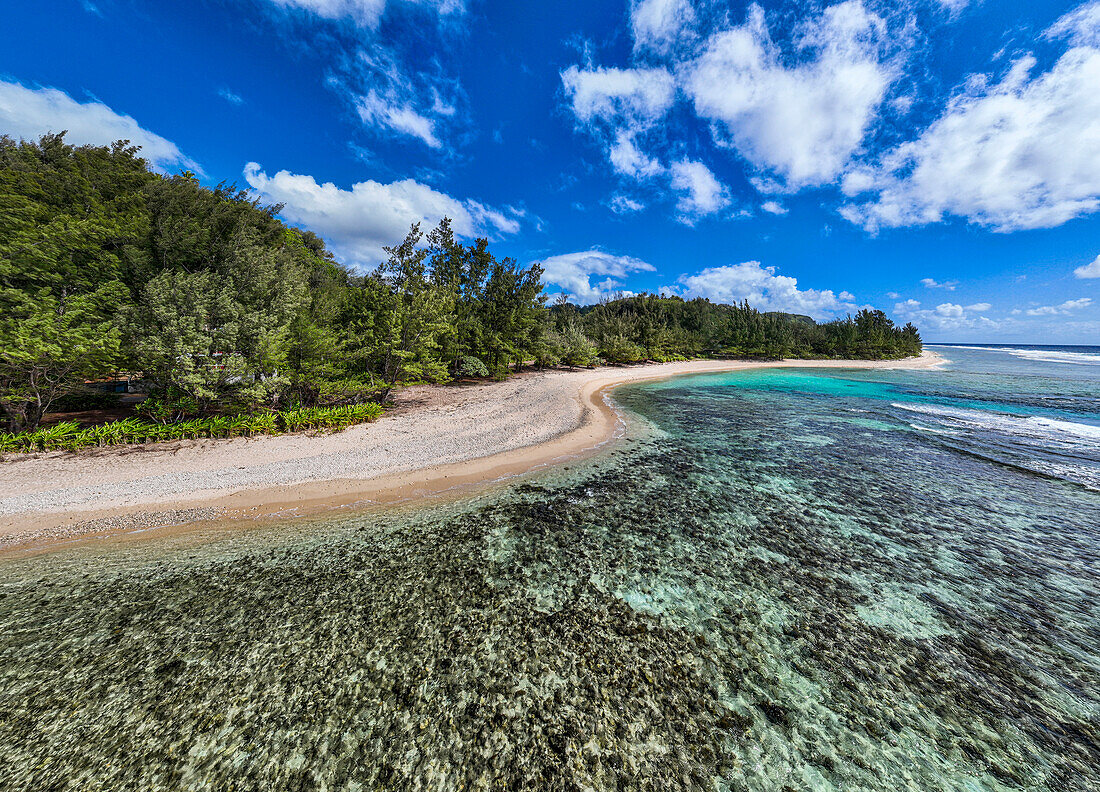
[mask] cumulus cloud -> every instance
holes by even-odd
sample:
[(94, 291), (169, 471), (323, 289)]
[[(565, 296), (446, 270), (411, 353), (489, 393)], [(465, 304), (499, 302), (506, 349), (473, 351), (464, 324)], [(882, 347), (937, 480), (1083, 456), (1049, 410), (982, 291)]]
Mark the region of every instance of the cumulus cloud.
[(789, 210), (777, 201), (771, 200), (765, 202), (761, 205), (761, 209), (767, 213), (779, 216), (786, 215)]
[(799, 289), (796, 277), (777, 275), (775, 267), (763, 267), (759, 261), (747, 261), (739, 264), (706, 268), (695, 274), (680, 276), (681, 295), (689, 298), (702, 297), (718, 302), (731, 303), (747, 300), (755, 308), (765, 311), (779, 311), (809, 315), (817, 319), (829, 319), (858, 308), (852, 302), (854, 296), (844, 290), (838, 294), (831, 290)]
[[(671, 183), (671, 161), (691, 152), (691, 159), (702, 159), (689, 142), (675, 140), (677, 125), (664, 123), (681, 100), (709, 127), (717, 146), (735, 153), (747, 164), (751, 183), (763, 194), (789, 193), (810, 187), (839, 185), (846, 199), (840, 214), (868, 231), (943, 222), (954, 217), (1001, 232), (1057, 226), (1100, 209), (1100, 94), (1100, 4), (1088, 1), (1056, 21), (1042, 36), (1065, 48), (1050, 66), (1027, 53), (999, 72), (969, 75), (953, 92), (934, 121), (884, 149), (867, 143), (884, 114), (903, 117), (920, 97), (920, 86), (906, 86), (904, 97), (890, 94), (902, 75), (905, 43), (914, 36), (915, 16), (908, 10), (887, 14), (865, 0), (844, 0), (781, 27), (758, 4), (751, 4), (741, 24), (731, 24), (730, 15), (687, 0), (631, 0), (630, 18), (635, 68), (572, 67), (561, 73), (566, 94), (579, 125), (600, 137), (618, 176)], [(969, 0), (932, 0), (954, 16), (970, 4)]]
[(638, 142), (668, 111), (674, 103), (676, 89), (673, 77), (667, 70), (659, 68), (641, 69), (598, 68), (585, 70), (573, 65), (561, 73), (562, 82), (577, 121), (603, 142), (607, 152), (608, 161), (616, 172), (624, 176), (639, 180), (652, 178), (668, 172), (659, 160), (644, 152)]
[(100, 101), (77, 102), (63, 91), (50, 87), (28, 88), (17, 82), (0, 82), (0, 131), (17, 138), (36, 139), (46, 132), (58, 133), (67, 130), (66, 141), (72, 144), (108, 145), (119, 139), (125, 139), (141, 148), (141, 155), (160, 169), (185, 168), (202, 174), (200, 166), (183, 154), (175, 143), (141, 127), (133, 117), (115, 111)]
[[(760, 5), (752, 4), (742, 25), (730, 25), (727, 15), (699, 14), (690, 0), (631, 0), (630, 25), (634, 43), (634, 68), (571, 66), (560, 73), (565, 95), (579, 126), (602, 142), (612, 169), (623, 178), (662, 182), (676, 201), (679, 220), (699, 215), (699, 207), (684, 204), (699, 193), (685, 189), (688, 176), (682, 162), (702, 159), (668, 137), (672, 128), (665, 122), (680, 100), (709, 128), (718, 147), (737, 154), (750, 167), (756, 188), (766, 192), (793, 191), (834, 181), (860, 149), (898, 72), (885, 20), (857, 0), (847, 0), (827, 8), (795, 26), (790, 39), (774, 40)], [(718, 204), (724, 191), (710, 193)]]
[(1093, 302), (1092, 298), (1085, 297), (1066, 301), (1058, 305), (1041, 306), (1026, 310), (1025, 313), (1029, 316), (1065, 315), (1081, 309), (1089, 307)]
[(573, 111), (578, 120), (585, 124), (600, 121), (625, 124), (629, 126), (648, 125), (662, 118), (672, 105), (675, 97), (675, 84), (672, 76), (667, 70), (658, 68), (638, 69), (600, 68), (583, 70), (573, 65), (561, 73), (561, 77)]
[[(658, 120), (665, 116), (675, 101), (676, 87), (672, 74), (663, 69), (583, 69), (573, 66), (562, 72), (562, 80), (575, 117), (605, 142), (609, 162), (616, 173), (637, 181), (648, 181), (660, 178), (676, 197), (677, 218), (690, 226), (701, 218), (720, 211), (730, 203), (728, 190), (702, 161), (682, 158), (667, 165), (644, 151), (639, 142)], [(630, 210), (630, 204), (612, 200), (612, 208), (617, 211)]]
[(849, 0), (825, 9), (821, 17), (805, 24), (797, 43), (799, 51), (791, 66), (771, 37), (761, 6), (752, 5), (745, 25), (716, 33), (707, 40), (700, 57), (685, 67), (686, 89), (700, 118), (715, 122), (721, 133), (720, 142), (728, 143), (756, 167), (775, 174), (791, 189), (828, 183), (838, 177), (860, 145), (897, 73), (883, 54), (887, 26), (882, 18), (866, 9), (860, 0)]
[[(544, 279), (547, 283), (557, 285), (574, 302), (582, 305), (597, 302), (604, 297), (619, 293), (632, 294), (622, 288), (624, 279), (632, 272), (655, 272), (655, 267), (645, 261), (627, 256), (619, 256), (594, 249), (587, 251), (556, 255), (540, 262), (544, 272)], [(592, 283), (594, 277), (603, 279)]]
[(1085, 279), (1100, 278), (1100, 254), (1097, 258), (1090, 263), (1079, 267), (1074, 270), (1074, 275), (1078, 278)]
[(1100, 137), (1100, 70), (1100, 4), (1092, 3), (1066, 16), (1046, 32), (1049, 38), (1068, 39), (1070, 46), (1048, 71), (1035, 73), (1037, 59), (1029, 54), (1016, 60), (1000, 81), (986, 75), (971, 75), (940, 117), (914, 140), (887, 151), (876, 165), (855, 167), (844, 177), (843, 191), (854, 200), (841, 210), (847, 219), (870, 230), (935, 223), (952, 215), (1001, 232), (1052, 227), (1100, 208), (1100, 157), (1095, 156)]
[(992, 330), (999, 326), (998, 322), (983, 316), (974, 316), (990, 309), (991, 305), (987, 303), (980, 303), (964, 307), (959, 304), (946, 302), (929, 309), (923, 309), (919, 301), (909, 299), (894, 305), (894, 314), (903, 320), (915, 322), (922, 331), (949, 331), (967, 329), (979, 329)]
[[(268, 0), (275, 6), (282, 9), (305, 12), (327, 20), (349, 20), (360, 27), (371, 28), (377, 27), (387, 6), (387, 0)], [(451, 15), (463, 13), (466, 9), (463, 0), (405, 0), (409, 4), (425, 7), (435, 11), (441, 15)]]
[(923, 278), (920, 282), (925, 288), (934, 289), (944, 289), (950, 291), (954, 291), (958, 285), (960, 281), (954, 280), (943, 282), (938, 282), (934, 279), (930, 278)]
[(659, 53), (667, 53), (677, 41), (683, 37), (695, 20), (695, 12), (689, 0), (632, 0), (630, 18), (635, 50), (649, 49)]
[(704, 163), (685, 159), (673, 163), (670, 168), (672, 188), (680, 194), (677, 206), (680, 220), (690, 226), (703, 217), (716, 213), (728, 205), (730, 201), (727, 188), (721, 184)]
[(623, 130), (617, 134), (615, 142), (608, 150), (608, 158), (613, 167), (618, 173), (638, 179), (648, 178), (664, 173), (666, 169), (659, 161), (648, 156), (640, 150), (630, 132)]
[(477, 236), (515, 233), (520, 228), (516, 210), (497, 210), (474, 201), (457, 199), (411, 179), (386, 184), (371, 180), (353, 184), (350, 189), (343, 189), (330, 182), (320, 184), (310, 175), (293, 174), (283, 170), (269, 177), (256, 162), (245, 165), (244, 175), (247, 182), (264, 200), (284, 204), (283, 216), (316, 232), (328, 241), (336, 254), (348, 262), (364, 268), (372, 267), (384, 258), (383, 246), (392, 245), (403, 239), (412, 222), (421, 222), (431, 227), (445, 216), (451, 218), (456, 235), (468, 239)]

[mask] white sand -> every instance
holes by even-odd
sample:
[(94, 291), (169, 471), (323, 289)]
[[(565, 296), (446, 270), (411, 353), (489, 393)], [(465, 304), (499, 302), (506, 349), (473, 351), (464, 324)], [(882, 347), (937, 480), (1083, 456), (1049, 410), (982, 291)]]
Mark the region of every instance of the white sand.
[(407, 388), (397, 396), (397, 408), (375, 423), (354, 427), (342, 433), (318, 436), (295, 435), (112, 448), (75, 454), (54, 453), (23, 457), (12, 456), (0, 464), (0, 536), (30, 533), (112, 516), (169, 509), (207, 507), (254, 512), (294, 504), (364, 500), (383, 502), (517, 474), (561, 459), (585, 454), (605, 442), (613, 433), (618, 419), (601, 398), (603, 390), (621, 383), (686, 374), (768, 367), (887, 368), (931, 368), (943, 362), (934, 352), (903, 361), (788, 361), (781, 363), (704, 361), (576, 371), (558, 370), (520, 375), (499, 384)]

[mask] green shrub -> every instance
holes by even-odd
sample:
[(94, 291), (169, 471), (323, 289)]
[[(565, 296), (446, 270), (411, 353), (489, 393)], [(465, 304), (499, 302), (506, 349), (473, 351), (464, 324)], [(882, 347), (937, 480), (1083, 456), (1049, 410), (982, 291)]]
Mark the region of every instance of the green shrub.
[(644, 349), (621, 335), (615, 335), (605, 339), (600, 349), (601, 356), (609, 363), (614, 364), (632, 363), (645, 360), (646, 354)]
[(490, 373), (488, 368), (482, 360), (472, 356), (465, 356), (459, 358), (456, 362), (454, 368), (456, 377), (473, 377), (484, 378), (489, 377)]

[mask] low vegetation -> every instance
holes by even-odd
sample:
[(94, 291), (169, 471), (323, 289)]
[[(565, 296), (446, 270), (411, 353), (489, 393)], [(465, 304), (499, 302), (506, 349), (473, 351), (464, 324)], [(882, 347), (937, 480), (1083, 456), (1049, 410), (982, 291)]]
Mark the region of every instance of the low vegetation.
[(323, 408), (302, 408), (284, 411), (186, 419), (167, 423), (159, 423), (138, 418), (130, 418), (84, 428), (74, 421), (64, 421), (29, 432), (14, 433), (0, 432), (0, 453), (11, 452), (72, 451), (123, 444), (161, 442), (190, 439), (246, 437), (306, 431), (340, 431), (352, 425), (375, 420), (383, 413), (382, 407), (375, 403)]

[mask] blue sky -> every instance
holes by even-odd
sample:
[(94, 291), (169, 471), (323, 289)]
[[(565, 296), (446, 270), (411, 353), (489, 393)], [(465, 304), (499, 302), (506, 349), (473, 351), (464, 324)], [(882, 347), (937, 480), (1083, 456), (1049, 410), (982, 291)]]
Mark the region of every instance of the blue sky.
[(348, 265), (370, 268), (415, 219), (433, 223), (446, 213), (464, 237), (489, 236), (499, 254), (545, 264), (550, 293), (565, 291), (578, 303), (621, 291), (661, 291), (833, 318), (870, 304), (918, 325), (928, 341), (1100, 343), (1100, 3), (951, 0), (733, 3), (704, 0), (635, 0), (535, 3), (488, 0), (226, 0), (188, 3), (127, 0), (6, 2), (0, 65), (0, 132), (23, 138), (68, 128), (71, 143), (131, 138), (162, 171), (194, 170), (208, 183), (235, 182), (284, 207), (283, 217), (317, 231)]

